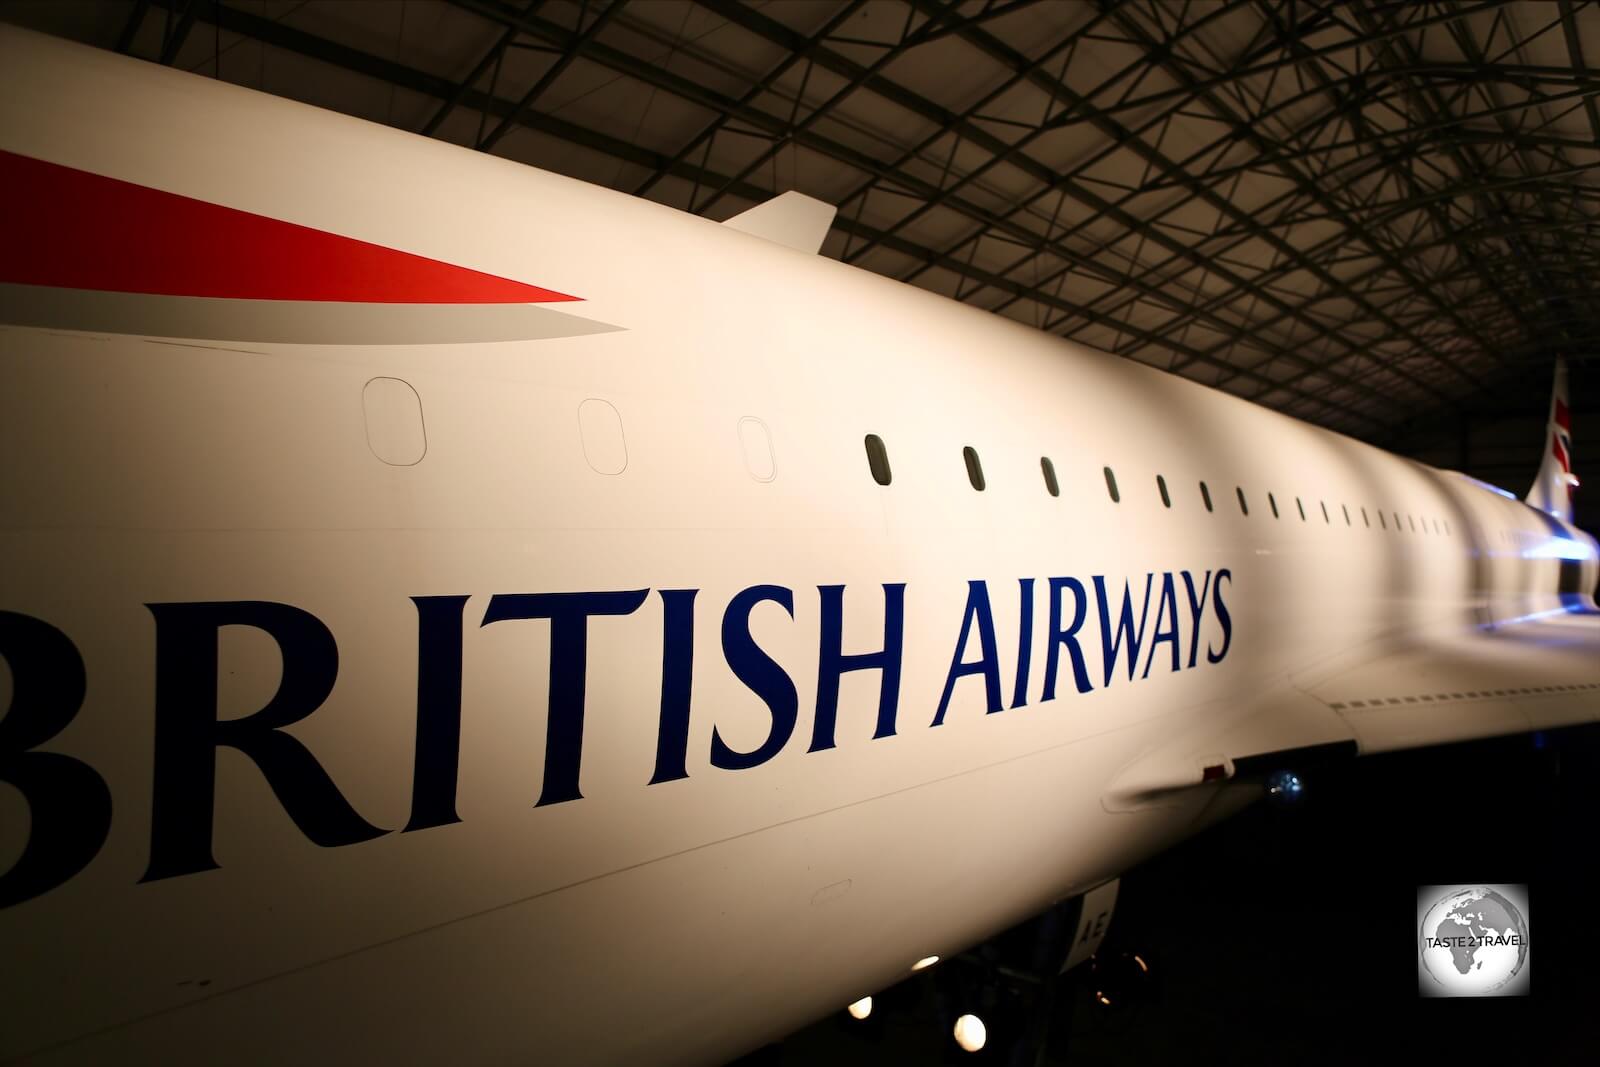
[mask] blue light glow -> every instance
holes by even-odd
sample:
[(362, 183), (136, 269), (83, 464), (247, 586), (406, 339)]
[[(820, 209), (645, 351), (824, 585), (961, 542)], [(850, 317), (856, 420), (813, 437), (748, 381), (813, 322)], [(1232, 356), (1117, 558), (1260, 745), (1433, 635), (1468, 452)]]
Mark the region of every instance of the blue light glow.
[(1573, 609), (1567, 606), (1563, 606), (1515, 617), (1494, 621), (1478, 625), (1480, 630), (1493, 630), (1501, 626), (1511, 625), (1539, 620), (1571, 613)]
[(1303, 784), (1296, 774), (1288, 771), (1279, 771), (1269, 777), (1266, 784), (1267, 791), (1270, 796), (1288, 799), (1298, 798), (1303, 789)]
[(1467, 481), (1472, 483), (1479, 487), (1490, 491), (1508, 499), (1516, 501), (1520, 499), (1516, 495), (1502, 488), (1462, 473), (1460, 476)]
[(1595, 549), (1591, 543), (1563, 537), (1552, 537), (1523, 552), (1522, 556), (1526, 559), (1558, 559), (1580, 561), (1595, 559)]

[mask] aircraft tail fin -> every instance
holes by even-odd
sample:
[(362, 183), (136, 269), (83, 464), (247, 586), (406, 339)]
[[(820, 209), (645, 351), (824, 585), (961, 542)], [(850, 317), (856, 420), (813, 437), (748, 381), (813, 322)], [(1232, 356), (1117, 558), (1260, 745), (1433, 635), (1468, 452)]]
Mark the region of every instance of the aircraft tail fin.
[(1567, 368), (1564, 360), (1557, 359), (1542, 462), (1537, 478), (1525, 499), (1528, 504), (1569, 523), (1573, 520), (1572, 491), (1580, 484), (1572, 471), (1572, 449), (1571, 445), (1572, 423), (1568, 391)]

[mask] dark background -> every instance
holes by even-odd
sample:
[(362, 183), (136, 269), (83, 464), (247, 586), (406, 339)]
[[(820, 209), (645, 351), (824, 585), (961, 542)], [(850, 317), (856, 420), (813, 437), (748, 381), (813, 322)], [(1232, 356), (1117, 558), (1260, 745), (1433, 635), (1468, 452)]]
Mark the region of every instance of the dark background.
[[(1144, 983), (1078, 971), (1059, 988), (1046, 1042), (1023, 1038), (1038, 985), (1016, 979), (989, 986), (990, 1048), (977, 1057), (956, 1050), (949, 1034), (956, 1005), (982, 997), (996, 965), (1021, 958), (996, 948), (1023, 942), (1033, 927), (944, 964), (876, 997), (873, 1019), (863, 1026), (838, 1013), (739, 1063), (753, 1065), (912, 1063), (1125, 1064), (1600, 1063), (1600, 896), (1594, 859), (1600, 844), (1600, 726), (1359, 759), (1305, 773), (1306, 790), (1296, 803), (1265, 802), (1124, 874), (1118, 906), (1100, 960), (1128, 969), (1131, 952), (1153, 965)], [(1532, 993), (1520, 998), (1424, 999), (1417, 995), (1415, 933), (1417, 886), (1457, 882), (1528, 884)], [(1093, 1002), (1101, 984), (1116, 992), (1113, 1009)]]

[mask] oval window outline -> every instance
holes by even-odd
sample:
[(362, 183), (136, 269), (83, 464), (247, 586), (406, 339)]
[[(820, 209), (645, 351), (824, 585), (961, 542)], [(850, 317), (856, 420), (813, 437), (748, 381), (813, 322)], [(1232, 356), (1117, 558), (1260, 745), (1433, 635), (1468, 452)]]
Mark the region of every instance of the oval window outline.
[(770, 430), (762, 420), (753, 416), (744, 416), (738, 421), (737, 430), (746, 470), (755, 481), (768, 484), (775, 479), (776, 471), (775, 455), (772, 444)]
[(368, 380), (363, 387), (362, 396), (364, 420), (369, 448), (376, 457), (386, 464), (396, 466), (414, 466), (423, 459), (427, 450), (426, 432), (420, 396), (408, 382), (399, 378), (380, 376)]
[(599, 398), (586, 398), (578, 408), (580, 433), (586, 461), (596, 473), (607, 476), (618, 476), (627, 468), (628, 460), (624, 429), (620, 414), (610, 402)]

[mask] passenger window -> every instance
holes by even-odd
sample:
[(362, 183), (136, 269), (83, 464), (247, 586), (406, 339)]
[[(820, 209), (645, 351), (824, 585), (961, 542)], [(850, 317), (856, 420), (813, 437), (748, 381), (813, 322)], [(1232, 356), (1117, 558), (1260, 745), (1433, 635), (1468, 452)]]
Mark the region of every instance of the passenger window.
[(963, 455), (970, 483), (975, 491), (984, 491), (986, 484), (977, 452), (972, 447), (968, 446), (963, 448)]
[(1306, 521), (1306, 515), (1301, 498), (1296, 497), (1296, 504), (1302, 521)]
[(1397, 532), (1403, 532), (1403, 526), (1398, 512), (1394, 512), (1393, 516), (1395, 519), (1395, 528)]
[(1331, 523), (1331, 519), (1328, 512), (1325, 501), (1319, 501), (1320, 506), (1326, 523)]
[(775, 476), (775, 463), (769, 430), (761, 420), (751, 415), (739, 419), (737, 427), (741, 448), (747, 471), (752, 478), (759, 482), (771, 482)]
[(1214, 511), (1214, 508), (1207, 484), (1203, 480), (1199, 484), (1200, 490), (1206, 510), (1210, 512)]
[(622, 421), (617, 409), (607, 401), (596, 398), (587, 398), (579, 406), (580, 434), (586, 460), (594, 471), (602, 475), (613, 476), (620, 474), (626, 469), (628, 458)]
[(426, 452), (426, 437), (420, 397), (409, 383), (393, 377), (375, 377), (364, 384), (362, 396), (368, 445), (373, 454), (383, 462), (393, 466), (413, 466), (421, 461)]
[(1047, 457), (1040, 457), (1041, 469), (1047, 490), (1052, 497), (1059, 497), (1060, 493), (1055, 470), (1051, 459)]
[(1347, 526), (1353, 526), (1351, 516), (1348, 510), (1348, 506), (1341, 504), (1341, 507)]
[(1108, 465), (1103, 470), (1109, 496), (1113, 502), (1120, 502), (1120, 495), (1114, 473)]
[(1163, 503), (1165, 507), (1171, 508), (1171, 501), (1166, 483), (1163, 476), (1157, 475), (1156, 479), (1160, 495)]
[(1383, 512), (1380, 509), (1378, 512), (1380, 520), (1380, 528), (1387, 530), (1387, 523)]
[(1242, 489), (1242, 487), (1236, 487), (1237, 496), (1242, 515), (1248, 516), (1249, 512), (1247, 501)]
[(867, 434), (864, 441), (870, 471), (877, 484), (887, 487), (891, 483), (892, 475), (885, 445), (881, 438), (875, 434)]
[(1273, 493), (1269, 492), (1268, 495), (1269, 503), (1273, 517), (1276, 519), (1280, 517), (1279, 510)]
[(1408, 514), (1407, 518), (1410, 528), (1412, 532), (1416, 532), (1416, 525), (1412, 516)]

